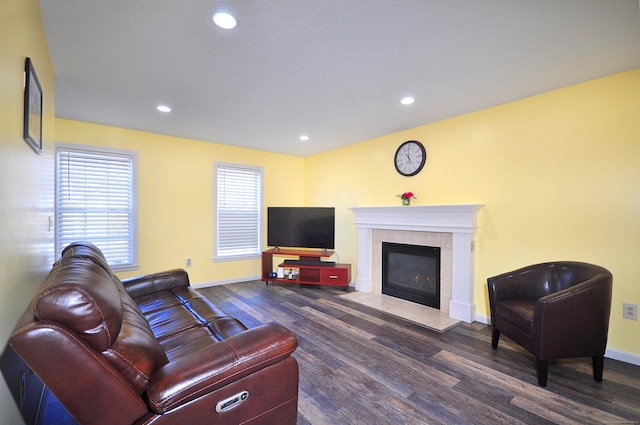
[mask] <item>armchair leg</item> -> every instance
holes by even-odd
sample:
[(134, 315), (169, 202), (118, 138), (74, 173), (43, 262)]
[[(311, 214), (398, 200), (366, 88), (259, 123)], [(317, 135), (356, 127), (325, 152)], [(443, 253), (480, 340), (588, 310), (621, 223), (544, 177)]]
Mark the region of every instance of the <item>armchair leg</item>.
[(498, 330), (494, 327), (492, 331), (492, 342), (491, 344), (493, 349), (497, 349), (500, 335), (500, 331)]
[(536, 360), (537, 362), (537, 372), (538, 384), (542, 387), (546, 387), (547, 383), (548, 369), (548, 360), (545, 360), (537, 358)]
[(593, 372), (594, 380), (598, 382), (602, 382), (603, 378), (604, 356), (593, 356), (592, 358), (593, 368)]

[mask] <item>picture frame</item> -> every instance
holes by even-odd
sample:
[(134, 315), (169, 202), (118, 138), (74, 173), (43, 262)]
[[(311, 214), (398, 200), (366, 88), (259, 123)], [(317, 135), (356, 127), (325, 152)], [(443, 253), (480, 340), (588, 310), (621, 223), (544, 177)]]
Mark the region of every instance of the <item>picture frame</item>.
[(23, 138), (32, 149), (38, 154), (42, 154), (42, 116), (43, 94), (42, 89), (33, 66), (31, 59), (27, 57), (25, 63), (24, 105), (24, 113)]

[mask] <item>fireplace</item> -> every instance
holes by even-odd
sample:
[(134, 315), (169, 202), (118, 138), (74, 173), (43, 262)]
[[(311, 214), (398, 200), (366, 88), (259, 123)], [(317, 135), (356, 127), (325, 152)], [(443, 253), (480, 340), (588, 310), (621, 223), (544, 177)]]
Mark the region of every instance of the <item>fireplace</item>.
[[(381, 294), (380, 265), (376, 235), (383, 234), (382, 241), (428, 245), (441, 247), (441, 312), (448, 313), (450, 318), (471, 322), (475, 321), (474, 284), (474, 243), (473, 238), (476, 231), (476, 215), (483, 205), (477, 204), (463, 204), (457, 205), (409, 206), (355, 207), (349, 208), (354, 212), (357, 231), (357, 266), (355, 282), (356, 291)], [(438, 240), (443, 241), (439, 246)]]
[(382, 242), (382, 293), (438, 309), (440, 309), (440, 247)]

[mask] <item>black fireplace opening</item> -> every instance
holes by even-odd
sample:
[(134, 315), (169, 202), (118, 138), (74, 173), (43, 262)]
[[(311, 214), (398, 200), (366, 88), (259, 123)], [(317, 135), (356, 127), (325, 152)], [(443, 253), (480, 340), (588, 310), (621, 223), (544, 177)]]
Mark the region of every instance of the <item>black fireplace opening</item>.
[(440, 309), (440, 247), (435, 247), (382, 242), (382, 293), (438, 309)]

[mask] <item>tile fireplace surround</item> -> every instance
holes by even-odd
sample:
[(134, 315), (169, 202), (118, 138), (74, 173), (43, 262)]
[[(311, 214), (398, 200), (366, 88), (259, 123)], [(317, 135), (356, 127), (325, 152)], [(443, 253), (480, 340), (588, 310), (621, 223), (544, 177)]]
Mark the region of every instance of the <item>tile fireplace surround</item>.
[(382, 293), (381, 261), (382, 242), (395, 242), (420, 245), (441, 247), (441, 311), (449, 314), (450, 318), (464, 321), (468, 323), (474, 321), (475, 314), (473, 270), (474, 266), (472, 243), (476, 228), (476, 217), (479, 210), (484, 205), (476, 204), (453, 205), (380, 207), (356, 207), (350, 208), (355, 214), (355, 223), (357, 230), (357, 266), (355, 282), (356, 291), (378, 294)]

